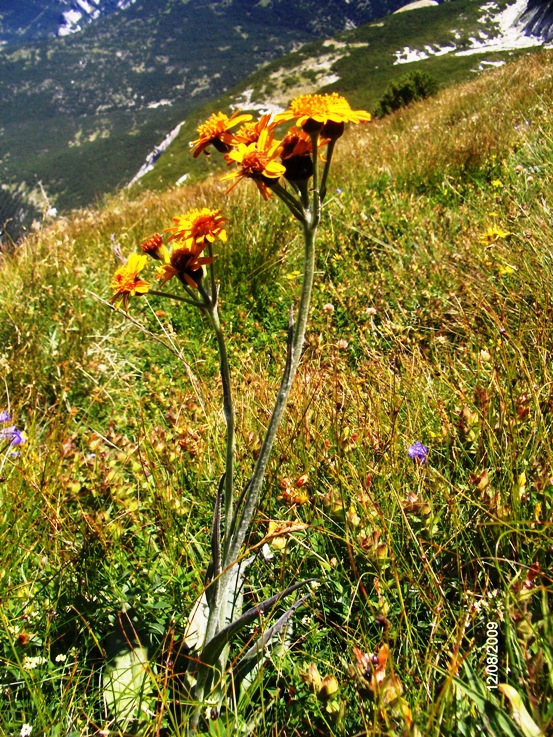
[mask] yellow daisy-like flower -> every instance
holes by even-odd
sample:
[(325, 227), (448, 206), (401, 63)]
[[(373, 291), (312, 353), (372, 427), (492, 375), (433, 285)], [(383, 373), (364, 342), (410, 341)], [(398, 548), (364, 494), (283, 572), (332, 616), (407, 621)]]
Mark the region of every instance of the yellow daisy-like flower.
[(257, 142), (262, 132), (266, 129), (270, 132), (275, 128), (276, 124), (270, 122), (271, 118), (271, 114), (265, 114), (257, 121), (245, 122), (232, 136), (234, 146), (242, 142), (248, 144)]
[(155, 233), (144, 241), (141, 245), (141, 248), (144, 253), (149, 255), (156, 260), (166, 261), (167, 251), (161, 235), (157, 233)]
[[(282, 142), (280, 155), (282, 162), (286, 169), (285, 178), (290, 181), (305, 181), (313, 175), (313, 161), (311, 156), (313, 149), (311, 137), (302, 128), (292, 127), (285, 136)], [(329, 141), (325, 140), (318, 144), (323, 145)]]
[(203, 244), (203, 248), (207, 243), (212, 243), (218, 238), (225, 242), (227, 239), (227, 234), (223, 224), (228, 220), (221, 216), (221, 209), (197, 208), (191, 210), (180, 216), (173, 218), (175, 225), (166, 230), (173, 233), (169, 238), (170, 241), (176, 239), (183, 242), (179, 247), (184, 247), (189, 249), (195, 244)]
[(116, 270), (111, 286), (115, 290), (115, 294), (111, 297), (110, 301), (118, 306), (122, 305), (123, 309), (127, 310), (130, 298), (136, 295), (141, 295), (147, 293), (150, 289), (150, 284), (142, 279), (138, 278), (138, 273), (145, 267), (147, 260), (147, 255), (131, 254), (127, 262)]
[(275, 160), (279, 155), (281, 146), (279, 141), (273, 141), (273, 132), (266, 128), (261, 133), (257, 141), (250, 144), (239, 144), (224, 157), (229, 164), (236, 163), (240, 168), (236, 171), (224, 176), (223, 180), (237, 179), (237, 181), (229, 188), (228, 193), (243, 178), (249, 178), (253, 179), (264, 199), (268, 200), (271, 196), (268, 187), (272, 180), (278, 180), (286, 171), (284, 166)]
[(232, 135), (229, 130), (239, 124), (251, 120), (252, 116), (248, 114), (240, 114), (239, 110), (233, 113), (230, 118), (225, 114), (221, 112), (212, 114), (209, 119), (197, 128), (198, 138), (192, 142), (194, 158), (198, 157), (202, 151), (208, 152), (204, 150), (211, 144), (221, 153), (226, 153), (230, 150), (232, 143)]
[(213, 262), (213, 258), (205, 257), (200, 257), (207, 244), (207, 241), (203, 243), (193, 242), (190, 247), (181, 247), (174, 249), (172, 253), (168, 255), (165, 263), (160, 269), (156, 277), (160, 280), (162, 285), (175, 276), (179, 277), (187, 283), (191, 288), (198, 288), (198, 285), (203, 275), (202, 267)]
[(285, 160), (292, 157), (311, 155), (313, 148), (311, 138), (303, 129), (296, 127), (292, 127), (285, 136), (282, 141), (281, 152), (281, 159)]
[(495, 243), (499, 240), (504, 239), (512, 234), (496, 226), (492, 226), (485, 231), (480, 237), (481, 242), (488, 246), (489, 246)]
[[(308, 94), (299, 96), (292, 100), (289, 109), (275, 117), (275, 122), (279, 123), (295, 119), (297, 124), (309, 133), (321, 131), (330, 138), (337, 137), (336, 133), (343, 129), (343, 123), (359, 123), (371, 121), (371, 114), (363, 110), (353, 111), (346, 99), (335, 92), (331, 94)], [(323, 130), (325, 126), (329, 127), (327, 131)], [(338, 128), (334, 131), (336, 124)]]

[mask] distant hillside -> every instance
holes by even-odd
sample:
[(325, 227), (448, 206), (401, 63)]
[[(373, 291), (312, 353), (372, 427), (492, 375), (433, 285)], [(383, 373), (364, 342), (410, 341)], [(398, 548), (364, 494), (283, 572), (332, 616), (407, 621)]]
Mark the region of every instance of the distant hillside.
[[(501, 34), (515, 22), (521, 0), (514, 4), (503, 0), (493, 5), (482, 0), (459, 0), (392, 15), (403, 4), (401, 0), (334, 0), (323, 4), (310, 0), (226, 1), (138, 0), (125, 9), (98, 16), (78, 33), (27, 43), (9, 44), (0, 50), (0, 103), (2, 107), (0, 170), (4, 197), (0, 199), (0, 224), (14, 217), (1, 203), (31, 201), (36, 211), (80, 207), (130, 182), (147, 160), (158, 159), (154, 170), (140, 181), (141, 186), (165, 186), (179, 181), (188, 170), (180, 154), (193, 136), (196, 123), (214, 106), (230, 105), (255, 108), (262, 100), (280, 108), (297, 92), (336, 89), (347, 94), (355, 102), (372, 109), (392, 79), (416, 68), (427, 70), (443, 85), (460, 80), (516, 54)], [(181, 133), (167, 154), (160, 155), (160, 143), (184, 120)], [(38, 7), (32, 0), (6, 5), (22, 14)], [(70, 5), (52, 0), (43, 2), (44, 19), (55, 9)], [(19, 206), (17, 218), (10, 222), (14, 238), (26, 220)], [(97, 2), (98, 9), (114, 11), (123, 1)], [(2, 22), (5, 28), (9, 13), (2, 10)], [(508, 19), (497, 20), (502, 12), (512, 12)], [(502, 41), (494, 46), (485, 45), (497, 37)]]
[[(138, 169), (148, 151), (197, 106), (222, 94), (257, 68), (307, 42), (351, 28), (401, 7), (403, 0), (332, 0), (323, 4), (310, 0), (275, 0), (259, 3), (243, 0), (224, 2), (168, 0), (138, 0), (125, 9), (100, 16), (78, 33), (26, 43), (13, 42), (0, 49), (0, 103), (2, 111), (0, 174), (3, 184), (19, 188), (23, 181), (29, 193), (36, 189), (39, 181), (58, 208), (77, 207), (127, 182)], [(50, 0), (39, 5), (31, 0), (8, 2), (2, 12), (2, 28), (18, 38), (32, 28), (55, 31), (55, 15), (70, 5)], [(123, 0), (98, 7), (115, 10)]]
[[(317, 90), (338, 92), (347, 96), (353, 105), (374, 111), (379, 100), (390, 83), (416, 70), (422, 71), (431, 76), (443, 87), (469, 79), (482, 72), (493, 68), (542, 43), (542, 39), (527, 36), (520, 21), (526, 1), (492, 3), (476, 0), (454, 0), (438, 5), (413, 4), (417, 9), (397, 13), (337, 35), (333, 38), (308, 44), (283, 58), (270, 63), (239, 84), (216, 103), (221, 107), (273, 112), (284, 108), (292, 96)], [(157, 158), (154, 168), (144, 175), (137, 185), (144, 188), (164, 188), (188, 177), (198, 177), (198, 163), (188, 155), (188, 144), (195, 136), (195, 125), (213, 109), (212, 104), (190, 116), (167, 151)], [(202, 161), (204, 171), (220, 164), (215, 156)]]
[(131, 5), (135, 0), (3, 0), (0, 12), (0, 42), (17, 43), (25, 43), (49, 36), (66, 35), (72, 32), (78, 32), (89, 23)]

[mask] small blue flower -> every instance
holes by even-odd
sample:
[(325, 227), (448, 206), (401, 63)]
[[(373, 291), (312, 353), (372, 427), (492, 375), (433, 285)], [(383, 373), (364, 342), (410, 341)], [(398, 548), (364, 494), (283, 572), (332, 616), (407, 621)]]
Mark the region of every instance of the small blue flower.
[(0, 412), (0, 423), (6, 423), (10, 421), (11, 421), (11, 415), (5, 410), (4, 410)]
[(23, 445), (26, 441), (26, 437), (23, 431), (19, 430), (15, 425), (10, 427), (0, 430), (0, 439), (7, 440), (9, 441), (10, 445), (15, 446)]
[(420, 441), (417, 441), (410, 446), (409, 447), (407, 453), (409, 458), (419, 463), (424, 464), (427, 462), (428, 451), (428, 447), (424, 446)]

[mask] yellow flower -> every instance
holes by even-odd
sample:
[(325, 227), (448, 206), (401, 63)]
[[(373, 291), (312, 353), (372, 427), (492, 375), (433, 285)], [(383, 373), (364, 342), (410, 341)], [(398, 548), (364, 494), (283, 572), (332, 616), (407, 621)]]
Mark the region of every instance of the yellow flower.
[(492, 226), (485, 231), (480, 237), (480, 241), (489, 246), (495, 243), (501, 239), (505, 239), (512, 234), (496, 226)]
[(203, 275), (202, 266), (213, 262), (212, 258), (204, 257), (200, 258), (202, 252), (207, 244), (207, 242), (201, 243), (193, 242), (191, 247), (181, 247), (174, 249), (172, 253), (167, 256), (166, 262), (161, 268), (158, 273), (157, 278), (161, 280), (162, 285), (175, 276), (177, 276), (192, 288), (197, 288), (200, 281)]
[(335, 92), (331, 94), (310, 94), (302, 95), (293, 99), (288, 110), (276, 116), (274, 121), (278, 123), (295, 119), (297, 124), (309, 133), (322, 132), (322, 135), (334, 139), (341, 135), (345, 123), (359, 123), (371, 121), (371, 114), (363, 110), (353, 111), (346, 99)]
[(248, 144), (257, 142), (263, 130), (266, 129), (271, 132), (277, 124), (275, 123), (270, 123), (271, 115), (269, 114), (264, 114), (258, 121), (246, 122), (232, 136), (232, 141), (233, 145), (244, 143)]
[(228, 193), (244, 177), (253, 179), (264, 199), (268, 200), (271, 196), (268, 188), (271, 184), (271, 180), (276, 180), (285, 173), (285, 167), (274, 159), (280, 154), (280, 141), (273, 141), (273, 132), (265, 127), (261, 132), (258, 140), (250, 144), (240, 143), (225, 156), (228, 163), (237, 163), (240, 169), (225, 176), (222, 180), (233, 179), (238, 179), (229, 189)]
[(110, 302), (115, 303), (118, 308), (121, 304), (127, 311), (130, 297), (147, 293), (150, 289), (150, 284), (147, 282), (138, 278), (138, 273), (145, 267), (147, 260), (147, 255), (131, 254), (127, 262), (116, 270), (111, 286), (115, 290), (115, 294), (111, 297)]
[[(310, 178), (313, 174), (313, 161), (311, 156), (313, 149), (312, 141), (310, 135), (301, 128), (296, 127), (292, 127), (285, 136), (281, 145), (281, 160), (286, 170), (284, 177), (290, 181), (304, 181)], [(319, 147), (328, 143), (328, 139), (323, 139), (319, 141)]]
[(224, 224), (227, 219), (221, 216), (221, 209), (214, 210), (207, 208), (193, 209), (180, 216), (173, 218), (175, 225), (166, 230), (173, 233), (168, 240), (178, 240), (183, 242), (178, 247), (191, 249), (194, 244), (203, 244), (204, 248), (208, 243), (212, 243), (218, 238), (223, 241), (227, 241), (227, 234), (224, 228)]
[(142, 251), (157, 260), (166, 261), (167, 250), (163, 242), (162, 235), (155, 233), (144, 241), (141, 245)]
[(240, 114), (239, 110), (233, 113), (230, 118), (225, 114), (221, 112), (212, 114), (208, 120), (200, 125), (197, 129), (198, 139), (192, 142), (194, 158), (198, 157), (211, 143), (220, 153), (225, 153), (230, 150), (232, 143), (232, 135), (229, 130), (240, 123), (251, 120), (252, 116), (248, 114)]

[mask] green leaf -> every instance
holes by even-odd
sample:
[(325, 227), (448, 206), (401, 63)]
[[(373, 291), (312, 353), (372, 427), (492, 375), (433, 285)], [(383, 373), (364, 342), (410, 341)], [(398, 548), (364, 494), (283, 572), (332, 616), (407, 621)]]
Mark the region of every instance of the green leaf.
[(149, 672), (148, 651), (146, 646), (140, 642), (135, 625), (128, 612), (120, 612), (116, 620), (114, 629), (106, 644), (107, 661), (102, 677), (102, 693), (107, 714), (121, 729), (126, 729), (130, 723), (135, 722), (148, 713), (149, 699)]
[[(204, 646), (210, 610), (207, 589), (195, 602), (190, 614), (184, 637), (184, 643), (191, 651), (200, 651)], [(243, 598), (243, 582), (245, 569), (254, 560), (253, 556), (232, 567), (227, 591), (226, 600), (220, 604), (225, 610), (225, 623), (230, 624), (235, 613), (241, 611)]]
[(245, 612), (237, 619), (217, 634), (204, 648), (201, 653), (200, 658), (201, 662), (207, 665), (211, 665), (215, 663), (224, 648), (239, 631), (269, 610), (282, 598), (292, 593), (301, 587), (309, 583), (316, 581), (318, 579), (312, 578), (295, 584)]
[[(245, 654), (234, 669), (235, 687), (237, 691), (240, 691), (240, 687), (245, 683), (245, 679), (248, 678), (246, 687), (252, 683), (255, 677), (256, 670), (260, 664), (262, 659), (266, 657), (266, 649), (271, 643), (275, 636), (281, 632), (297, 609), (306, 601), (309, 595), (303, 597), (296, 602), (267, 630), (263, 634), (249, 650)], [(285, 650), (289, 650), (289, 643), (285, 643)]]
[(499, 705), (496, 698), (492, 697), (485, 684), (476, 676), (466, 662), (464, 669), (468, 683), (456, 678), (454, 680), (456, 687), (475, 704), (481, 716), (482, 720), (486, 725), (490, 737), (521, 737), (521, 733), (517, 726)]
[(512, 715), (513, 719), (521, 729), (525, 737), (544, 737), (544, 733), (535, 723), (527, 710), (521, 697), (514, 687), (504, 683), (499, 685), (499, 690), (510, 702), (512, 709)]
[(102, 680), (104, 702), (108, 713), (119, 724), (124, 723), (125, 727), (131, 722), (139, 720), (140, 716), (147, 710), (148, 664), (148, 657), (147, 648), (139, 646), (120, 652), (105, 669)]

